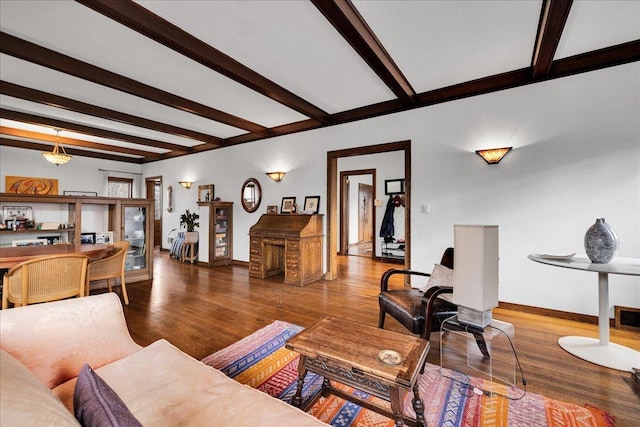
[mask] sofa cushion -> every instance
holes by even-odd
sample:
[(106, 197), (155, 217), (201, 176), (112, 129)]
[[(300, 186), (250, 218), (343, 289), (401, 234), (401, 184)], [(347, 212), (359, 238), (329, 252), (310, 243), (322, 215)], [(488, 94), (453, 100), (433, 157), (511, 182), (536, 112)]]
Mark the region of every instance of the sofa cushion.
[[(230, 379), (221, 372), (194, 359), (164, 340), (160, 340), (131, 355), (95, 370), (103, 378), (125, 403), (134, 416), (145, 426), (189, 425), (214, 427), (219, 426), (242, 426), (269, 427), (286, 424), (301, 427), (326, 425), (310, 415), (264, 393)], [(56, 394), (68, 407), (72, 407), (74, 379), (54, 389)]]
[(23, 364), (43, 383), (51, 389), (60, 384), (77, 376), (84, 363), (96, 368), (139, 350), (141, 347), (133, 341), (128, 331), (119, 297), (113, 293), (98, 295), (0, 310), (0, 347), (14, 356)]
[(78, 422), (57, 397), (43, 384), (23, 365), (15, 358), (3, 350), (0, 350), (0, 426), (79, 426)]
[(103, 379), (98, 376), (86, 363), (82, 368), (78, 376), (74, 392), (74, 409), (76, 417), (84, 427), (130, 427), (141, 427), (141, 425), (130, 412), (125, 404)]

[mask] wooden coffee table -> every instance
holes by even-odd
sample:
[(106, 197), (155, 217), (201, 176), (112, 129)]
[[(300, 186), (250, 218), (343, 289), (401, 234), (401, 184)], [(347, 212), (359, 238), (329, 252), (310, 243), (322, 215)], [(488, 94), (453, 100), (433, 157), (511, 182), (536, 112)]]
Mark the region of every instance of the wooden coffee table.
[[(413, 426), (425, 426), (424, 403), (419, 395), (417, 377), (426, 359), (429, 347), (428, 340), (327, 316), (288, 340), (285, 347), (301, 354), (299, 366), (299, 378), (293, 404), (300, 407), (303, 384), (307, 371), (311, 371), (323, 376), (323, 395), (330, 393), (350, 401), (394, 419), (397, 427), (406, 423)], [(331, 379), (376, 396), (390, 402), (391, 410), (332, 387)], [(401, 394), (411, 391), (414, 396), (412, 402), (416, 415), (416, 420), (405, 417), (403, 413)], [(382, 361), (379, 356), (382, 350), (389, 350), (382, 353), (389, 356), (386, 361), (393, 362), (394, 351), (400, 355), (398, 364), (389, 364)], [(310, 402), (305, 410), (314, 403)]]

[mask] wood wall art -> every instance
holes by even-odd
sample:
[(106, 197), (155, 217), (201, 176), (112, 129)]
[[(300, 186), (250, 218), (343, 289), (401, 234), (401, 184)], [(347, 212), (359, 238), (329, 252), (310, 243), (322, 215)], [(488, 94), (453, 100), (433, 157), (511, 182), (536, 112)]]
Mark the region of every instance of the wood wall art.
[(9, 176), (5, 176), (5, 192), (9, 193), (43, 195), (58, 195), (58, 180), (50, 178), (29, 177)]

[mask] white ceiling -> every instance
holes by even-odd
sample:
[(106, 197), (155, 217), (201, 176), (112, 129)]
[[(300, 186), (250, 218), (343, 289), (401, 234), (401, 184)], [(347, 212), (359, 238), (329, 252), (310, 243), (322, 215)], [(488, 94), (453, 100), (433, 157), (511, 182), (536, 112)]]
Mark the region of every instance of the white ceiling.
[[(0, 80), (13, 88), (0, 91), (0, 144), (36, 149), (52, 145), (53, 128), (61, 129), (62, 142), (72, 154), (93, 156), (110, 152), (110, 159), (144, 162), (232, 144), (369, 117), (508, 87), (499, 77), (480, 87), (465, 85), (463, 94), (447, 88), (504, 73), (518, 77), (515, 86), (640, 59), (640, 1), (573, 1), (557, 44), (544, 42), (555, 50), (554, 59), (570, 65), (571, 71), (555, 71), (555, 62), (537, 78), (531, 77), (536, 43), (545, 6), (558, 7), (557, 0), (469, 1), (354, 1), (314, 0), (153, 1), (119, 2), (134, 14), (141, 6), (145, 25), (175, 39), (176, 27), (212, 47), (253, 73), (241, 82), (211, 68), (222, 63), (210, 50), (205, 56), (213, 65), (199, 62), (83, 4), (87, 0), (0, 0)], [(326, 16), (329, 7), (351, 6), (380, 44), (393, 73), (394, 64), (410, 86), (407, 100), (397, 94), (347, 39)], [(127, 115), (99, 112), (84, 106), (61, 106), (59, 101), (14, 93), (15, 84)], [(571, 65), (574, 56), (630, 42), (631, 46), (610, 63), (602, 56), (591, 56), (588, 65)], [(17, 53), (12, 48), (22, 41), (65, 55), (61, 58), (31, 52), (22, 45)], [(199, 133), (199, 139), (175, 129), (169, 130), (140, 122), (141, 118)], [(90, 142), (138, 150), (134, 152), (116, 152)], [(191, 40), (187, 46), (196, 50), (201, 44)], [(88, 66), (88, 75), (73, 75)], [(69, 57), (90, 65), (69, 62)], [(96, 0), (97, 7), (111, 2)]]

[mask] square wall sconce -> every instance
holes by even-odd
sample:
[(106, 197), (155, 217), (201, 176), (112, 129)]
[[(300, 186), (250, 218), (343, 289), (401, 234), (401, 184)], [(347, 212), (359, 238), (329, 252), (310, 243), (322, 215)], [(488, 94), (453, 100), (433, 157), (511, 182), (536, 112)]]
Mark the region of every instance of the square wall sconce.
[(190, 189), (193, 183), (189, 181), (180, 181), (179, 184), (183, 186), (186, 189)]
[(495, 148), (491, 149), (477, 150), (476, 153), (480, 156), (489, 164), (495, 164), (499, 163), (504, 156), (513, 148), (511, 147), (506, 147), (502, 148)]

